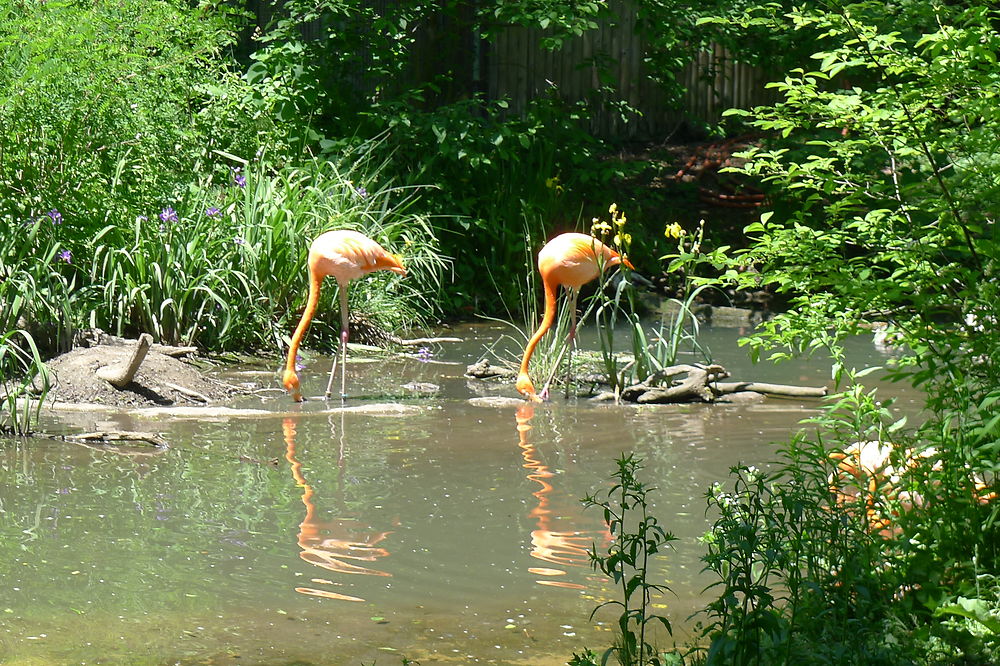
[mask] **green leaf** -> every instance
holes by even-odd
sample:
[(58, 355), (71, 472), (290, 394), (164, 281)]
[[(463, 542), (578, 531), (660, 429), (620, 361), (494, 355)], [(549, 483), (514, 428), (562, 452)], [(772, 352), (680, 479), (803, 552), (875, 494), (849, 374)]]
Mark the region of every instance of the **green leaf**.
[(990, 606), (982, 599), (959, 597), (957, 603), (938, 607), (934, 612), (934, 616), (954, 615), (973, 620), (981, 624), (994, 634), (1000, 634), (1000, 620), (990, 615)]

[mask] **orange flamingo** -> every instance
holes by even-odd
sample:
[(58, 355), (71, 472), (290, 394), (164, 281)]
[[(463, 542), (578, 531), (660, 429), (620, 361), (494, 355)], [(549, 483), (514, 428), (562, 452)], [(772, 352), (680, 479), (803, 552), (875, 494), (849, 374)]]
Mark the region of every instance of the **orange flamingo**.
[[(295, 360), (300, 343), (313, 318), (318, 304), (322, 282), (326, 276), (333, 276), (338, 284), (342, 326), (340, 339), (341, 369), (342, 378), (341, 399), (346, 399), (346, 353), (348, 338), (348, 289), (349, 281), (379, 270), (388, 270), (405, 277), (406, 271), (399, 255), (391, 254), (374, 241), (360, 233), (350, 230), (336, 230), (324, 233), (315, 239), (311, 245), (308, 257), (310, 284), (308, 300), (301, 319), (291, 339), (283, 379), (283, 385), (296, 401), (302, 401), (299, 379), (295, 369)], [(338, 360), (335, 356), (324, 398), (329, 398)]]
[[(571, 314), (571, 325), (567, 338), (567, 345), (571, 347), (576, 331), (576, 304), (580, 287), (597, 277), (603, 269), (623, 263), (629, 268), (635, 270), (630, 262), (592, 236), (579, 233), (564, 233), (549, 241), (538, 254), (538, 269), (543, 282), (545, 301), (544, 314), (540, 325), (526, 345), (516, 384), (518, 392), (533, 402), (540, 402), (548, 398), (548, 387), (555, 373), (551, 374), (546, 382), (540, 395), (536, 393), (528, 372), (530, 359), (539, 341), (551, 327), (555, 317), (557, 288), (561, 285), (569, 290), (569, 306)], [(561, 352), (556, 364), (557, 369), (561, 360)]]
[[(847, 506), (863, 506), (871, 531), (889, 537), (899, 532), (892, 522), (898, 515), (884, 516), (879, 499), (897, 500), (900, 509), (905, 511), (925, 505), (929, 500), (918, 491), (899, 490), (904, 475), (915, 470), (925, 460), (935, 472), (944, 468), (936, 449), (931, 447), (918, 451), (911, 449), (899, 450), (894, 443), (872, 440), (853, 443), (842, 451), (831, 452), (828, 457), (836, 463), (836, 468), (829, 476), (830, 489), (836, 503)], [(972, 475), (973, 497), (980, 505), (991, 502), (997, 498), (991, 484), (980, 475)], [(900, 460), (901, 466), (893, 463), (893, 456)]]

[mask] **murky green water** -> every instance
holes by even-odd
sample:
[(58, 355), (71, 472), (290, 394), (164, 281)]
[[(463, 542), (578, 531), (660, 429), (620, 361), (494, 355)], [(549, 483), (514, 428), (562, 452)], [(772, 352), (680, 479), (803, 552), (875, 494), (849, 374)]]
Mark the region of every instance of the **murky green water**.
[[(468, 341), (438, 349), (432, 362), (409, 359), (351, 365), (349, 380), (354, 405), (391, 400), (417, 408), (403, 415), (323, 414), (320, 400), (296, 406), (278, 391), (252, 403), (275, 413), (263, 418), (169, 420), (93, 413), (46, 417), (44, 430), (121, 429), (158, 431), (173, 445), (164, 453), (123, 453), (46, 440), (0, 440), (0, 537), (0, 662), (17, 664), (372, 664), (401, 664), (403, 656), (424, 663), (558, 664), (586, 646), (601, 650), (612, 640), (612, 613), (587, 620), (596, 603), (614, 596), (609, 584), (590, 569), (585, 551), (595, 542), (602, 548), (608, 536), (597, 510), (584, 511), (578, 500), (605, 484), (621, 451), (634, 452), (646, 461), (644, 479), (659, 489), (652, 495), (654, 515), (680, 538), (674, 551), (658, 561), (659, 576), (674, 590), (658, 610), (683, 630), (703, 601), (699, 537), (706, 527), (704, 492), (738, 462), (763, 464), (816, 403), (776, 399), (755, 405), (620, 407), (559, 400), (533, 409), (473, 407), (467, 400), (478, 393), (514, 396), (513, 388), (467, 381), (461, 373), (498, 334), (495, 328), (469, 327), (456, 332)], [(817, 385), (826, 383), (828, 368), (823, 362), (752, 368), (734, 344), (735, 332), (708, 331), (714, 354), (737, 378)], [(308, 394), (323, 391), (327, 366), (318, 362), (302, 375)], [(397, 387), (412, 381), (439, 384), (442, 390), (430, 397)], [(877, 362), (878, 356), (859, 340), (861, 362)]]

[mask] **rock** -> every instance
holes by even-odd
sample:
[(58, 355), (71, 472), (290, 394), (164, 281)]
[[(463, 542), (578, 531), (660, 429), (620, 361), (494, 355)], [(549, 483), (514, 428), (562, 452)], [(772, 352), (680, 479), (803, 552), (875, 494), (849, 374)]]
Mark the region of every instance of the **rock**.
[(512, 369), (491, 365), (488, 359), (485, 358), (474, 364), (467, 366), (466, 376), (482, 379), (498, 377), (503, 378), (514, 378), (518, 374)]
[(440, 386), (432, 383), (424, 382), (412, 382), (407, 384), (402, 385), (402, 388), (419, 393), (435, 393), (440, 390)]
[(490, 408), (515, 408), (525, 404), (525, 400), (521, 399), (503, 396), (491, 396), (489, 397), (480, 397), (468, 399), (468, 403), (474, 406)]

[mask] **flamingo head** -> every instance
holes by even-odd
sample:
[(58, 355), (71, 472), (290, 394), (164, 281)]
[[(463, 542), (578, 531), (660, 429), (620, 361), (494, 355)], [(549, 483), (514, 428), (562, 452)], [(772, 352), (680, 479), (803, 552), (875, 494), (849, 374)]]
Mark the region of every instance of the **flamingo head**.
[(531, 380), (527, 373), (522, 372), (518, 376), (516, 384), (516, 388), (519, 393), (531, 402), (542, 402), (543, 398), (539, 397)]
[(301, 394), (299, 378), (298, 377), (294, 370), (286, 370), (283, 379), (283, 384), (285, 388), (296, 402), (302, 402), (303, 398)]
[(603, 271), (619, 265), (623, 264), (634, 272), (634, 267), (627, 257), (624, 257), (612, 248), (602, 244), (596, 249), (603, 257)]
[(632, 271), (635, 271), (633, 264), (626, 258), (622, 256), (613, 250), (607, 247), (608, 254), (605, 259), (605, 269), (615, 266), (623, 264)]
[(406, 269), (403, 263), (401, 255), (387, 253), (384, 257), (380, 258), (378, 268), (384, 270), (388, 270), (402, 277), (406, 277), (407, 273)]

